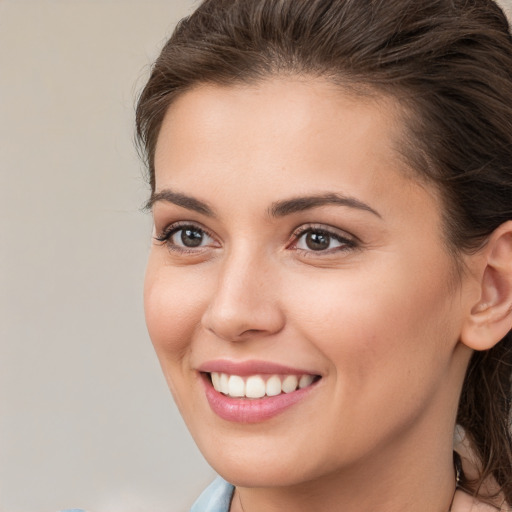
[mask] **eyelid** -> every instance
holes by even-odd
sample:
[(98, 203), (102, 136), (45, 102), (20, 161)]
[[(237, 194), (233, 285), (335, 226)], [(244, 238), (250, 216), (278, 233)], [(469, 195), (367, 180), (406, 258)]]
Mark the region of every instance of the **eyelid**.
[(292, 236), (297, 237), (307, 232), (311, 231), (315, 231), (324, 232), (335, 237), (340, 238), (344, 240), (348, 240), (352, 241), (356, 243), (360, 243), (360, 240), (354, 235), (344, 230), (329, 225), (316, 223), (308, 223), (306, 224), (302, 224), (293, 230)]
[[(203, 232), (210, 238), (218, 244), (220, 245), (216, 236), (207, 228), (201, 224), (195, 221), (177, 221), (171, 223), (167, 225), (158, 233), (154, 237), (155, 240), (163, 244), (168, 242), (171, 237), (178, 231), (181, 229), (189, 228), (193, 228)], [(191, 250), (199, 250), (204, 249), (204, 246)]]
[[(356, 236), (338, 228), (323, 224), (311, 223), (313, 224), (304, 224), (295, 229), (292, 234), (292, 240), (287, 246), (288, 249), (300, 251), (308, 255), (315, 255), (320, 256), (348, 250), (352, 249), (356, 249), (360, 246), (361, 242)], [(324, 251), (318, 251), (302, 249), (295, 247), (302, 236), (309, 232), (323, 232), (345, 245), (342, 247), (337, 247), (332, 249), (328, 249)]]

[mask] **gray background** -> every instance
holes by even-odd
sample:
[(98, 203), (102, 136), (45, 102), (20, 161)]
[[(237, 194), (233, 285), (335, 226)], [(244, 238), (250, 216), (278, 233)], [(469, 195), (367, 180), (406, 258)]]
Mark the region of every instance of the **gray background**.
[[(148, 67), (177, 20), (191, 10), (193, 0), (0, 0), (0, 445), (0, 512), (49, 512), (68, 507), (82, 507), (94, 512), (135, 512), (184, 511), (213, 475), (193, 444), (173, 404), (145, 330), (141, 301), (144, 267), (150, 241), (150, 218), (138, 210), (148, 193), (133, 143), (133, 102), (147, 75)], [(511, 0), (501, 1), (511, 9)]]
[(13, 0), (0, 2), (0, 463), (0, 511), (5, 512), (49, 512), (74, 505), (94, 512), (183, 511), (213, 475), (194, 446), (175, 408), (145, 330), (141, 296), (144, 268), (151, 237), (149, 216), (138, 211), (148, 192), (133, 144), (133, 110), (135, 98), (147, 77), (149, 65), (177, 20), (189, 11), (193, 1), (101, 0)]

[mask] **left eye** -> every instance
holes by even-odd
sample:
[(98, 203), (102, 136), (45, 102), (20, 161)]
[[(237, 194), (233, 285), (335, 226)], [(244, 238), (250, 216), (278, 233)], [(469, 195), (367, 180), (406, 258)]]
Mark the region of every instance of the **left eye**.
[(350, 240), (326, 231), (324, 230), (310, 229), (305, 231), (298, 236), (298, 240), (295, 246), (298, 249), (318, 252), (333, 249), (340, 247), (352, 247), (354, 244)]

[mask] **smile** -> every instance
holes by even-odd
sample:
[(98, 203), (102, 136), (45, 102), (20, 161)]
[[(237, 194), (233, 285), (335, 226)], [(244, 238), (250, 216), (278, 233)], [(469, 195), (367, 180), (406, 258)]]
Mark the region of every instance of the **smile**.
[(266, 421), (282, 413), (289, 408), (307, 398), (317, 387), (323, 376), (314, 373), (267, 362), (255, 361), (238, 362), (222, 361), (213, 361), (205, 364), (198, 368), (200, 376), (204, 386), (205, 396), (212, 411), (223, 420), (236, 423), (257, 423)]
[(319, 377), (310, 374), (298, 375), (291, 374), (285, 375), (273, 374), (275, 375), (254, 375), (246, 376), (232, 375), (220, 372), (211, 372), (210, 377), (213, 387), (216, 391), (230, 397), (237, 398), (259, 399), (265, 397), (271, 397), (294, 392), (298, 389), (306, 388), (312, 385)]

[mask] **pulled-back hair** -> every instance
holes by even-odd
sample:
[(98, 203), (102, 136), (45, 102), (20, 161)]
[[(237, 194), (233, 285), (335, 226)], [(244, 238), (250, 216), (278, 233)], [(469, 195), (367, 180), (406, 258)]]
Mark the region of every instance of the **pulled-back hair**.
[[(137, 108), (137, 135), (146, 160), (151, 188), (155, 186), (154, 157), (156, 142), (164, 116), (170, 104), (181, 93), (201, 83), (227, 84), (252, 83), (274, 76), (284, 75), (326, 78), (358, 94), (375, 93), (393, 97), (403, 111), (406, 135), (401, 147), (402, 155), (421, 179), (426, 179), (437, 187), (443, 200), (443, 216), (447, 242), (455, 256), (478, 249), (498, 226), (512, 218), (512, 38), (506, 16), (492, 0), (204, 0), (193, 14), (180, 22), (155, 63), (149, 80), (140, 97)], [(457, 416), (481, 462), (481, 475), (479, 481), (464, 481), (463, 486), (477, 494), (483, 481), (493, 476), (508, 503), (512, 503), (512, 445), (511, 430), (512, 332), (493, 348), (473, 354), (465, 378)]]

